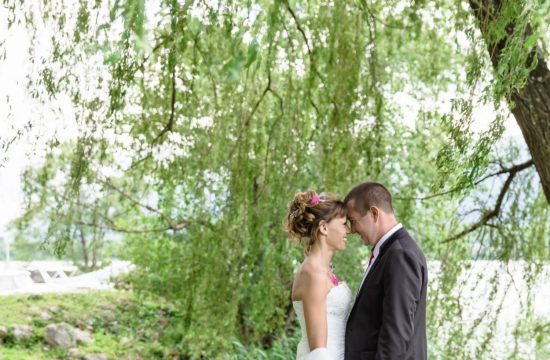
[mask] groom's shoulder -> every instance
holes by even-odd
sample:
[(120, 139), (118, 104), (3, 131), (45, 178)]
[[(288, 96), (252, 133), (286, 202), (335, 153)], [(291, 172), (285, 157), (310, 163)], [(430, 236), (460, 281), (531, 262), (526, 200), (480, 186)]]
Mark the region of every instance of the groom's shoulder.
[(395, 241), (392, 242), (391, 247), (387, 250), (390, 252), (401, 252), (417, 254), (423, 254), (419, 246), (408, 231), (404, 227), (400, 229), (395, 233)]
[(412, 247), (417, 244), (416, 243), (415, 241), (412, 237), (408, 231), (403, 227), (398, 230), (397, 230), (393, 236), (395, 241), (392, 242), (393, 247), (396, 249), (400, 248), (405, 249)]

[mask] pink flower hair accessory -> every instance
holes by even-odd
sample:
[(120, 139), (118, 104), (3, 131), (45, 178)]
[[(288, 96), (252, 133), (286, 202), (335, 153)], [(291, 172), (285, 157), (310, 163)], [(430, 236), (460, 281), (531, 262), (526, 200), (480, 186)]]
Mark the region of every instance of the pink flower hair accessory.
[(320, 200), (319, 196), (314, 196), (310, 201), (310, 205), (313, 205), (319, 202)]

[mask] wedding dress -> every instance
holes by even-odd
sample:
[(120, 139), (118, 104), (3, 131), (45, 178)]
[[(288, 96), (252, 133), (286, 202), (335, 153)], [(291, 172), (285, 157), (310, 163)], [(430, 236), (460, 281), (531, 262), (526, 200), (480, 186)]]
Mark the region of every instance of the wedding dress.
[(307, 335), (306, 326), (302, 301), (293, 301), (293, 306), (298, 318), (302, 332), (302, 338), (298, 345), (297, 350), (296, 360), (344, 360), (345, 333), (347, 318), (348, 318), (350, 305), (353, 299), (351, 291), (345, 282), (341, 282), (331, 289), (327, 295), (326, 303), (327, 311), (327, 339), (326, 350), (320, 351), (318, 356), (315, 356), (316, 351), (310, 353)]

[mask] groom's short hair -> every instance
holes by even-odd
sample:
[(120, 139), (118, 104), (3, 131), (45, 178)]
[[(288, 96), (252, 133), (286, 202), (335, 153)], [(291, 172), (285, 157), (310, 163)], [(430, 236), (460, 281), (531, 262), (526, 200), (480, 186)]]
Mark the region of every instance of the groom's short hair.
[(346, 205), (353, 201), (353, 208), (362, 215), (365, 215), (372, 206), (375, 206), (388, 213), (393, 213), (392, 200), (391, 194), (385, 186), (376, 182), (365, 182), (354, 187), (347, 195), (343, 201)]

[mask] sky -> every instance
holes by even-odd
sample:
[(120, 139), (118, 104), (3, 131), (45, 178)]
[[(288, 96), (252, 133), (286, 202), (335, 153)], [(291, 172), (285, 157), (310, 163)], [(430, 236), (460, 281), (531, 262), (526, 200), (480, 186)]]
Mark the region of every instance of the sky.
[[(15, 25), (8, 31), (6, 23), (6, 12), (0, 5), (0, 35), (0, 41), (5, 40), (3, 47), (6, 52), (6, 59), (0, 62), (0, 76), (2, 80), (0, 88), (0, 141), (10, 138), (19, 130), (23, 130), (27, 122), (32, 121), (33, 127), (23, 131), (24, 135), (11, 145), (6, 155), (8, 161), (0, 161), (0, 238), (11, 239), (12, 235), (6, 232), (6, 224), (21, 214), (23, 202), (20, 178), (21, 173), (26, 167), (39, 165), (44, 154), (43, 145), (47, 139), (51, 139), (55, 133), (60, 141), (77, 138), (77, 131), (71, 106), (69, 101), (57, 100), (58, 105), (63, 109), (62, 114), (53, 113), (33, 99), (25, 88), (27, 74), (33, 71), (32, 63), (28, 59), (29, 34), (24, 27)], [(409, 95), (402, 93), (395, 95), (394, 100), (403, 105), (407, 110), (403, 119), (405, 123), (413, 125), (416, 112), (420, 109), (420, 105)], [(474, 112), (475, 125), (480, 129), (486, 127), (488, 120), (495, 118), (490, 106), (476, 108)], [(507, 123), (506, 137), (521, 137), (521, 132), (512, 117)], [(47, 52), (48, 48), (42, 45), (38, 45), (38, 54)], [(49, 31), (44, 31), (42, 36), (47, 37)], [(38, 42), (44, 44), (48, 41)]]
[[(5, 140), (9, 135), (10, 139), (17, 130), (22, 128), (25, 122), (31, 115), (28, 97), (25, 90), (25, 75), (29, 69), (26, 65), (26, 49), (29, 44), (24, 29), (19, 29), (19, 31), (11, 33), (6, 39), (4, 45), (6, 53), (6, 59), (0, 63), (0, 77), (2, 81), (0, 88), (0, 119), (1, 139)], [(32, 156), (25, 155), (33, 150), (26, 142), (16, 141), (10, 148), (6, 155), (9, 159), (0, 166), (0, 237), (6, 237), (4, 226), (8, 222), (20, 213), (20, 206), (22, 198), (19, 175), (24, 166), (32, 164)], [(0, 24), (6, 24), (3, 12), (0, 16)], [(8, 124), (15, 124), (15, 128), (11, 128)]]
[[(55, 117), (48, 109), (39, 105), (30, 95), (26, 89), (27, 74), (32, 71), (32, 65), (28, 58), (29, 37), (27, 31), (24, 27), (15, 25), (8, 32), (6, 22), (6, 12), (0, 5), (0, 41), (6, 40), (0, 47), (6, 50), (6, 60), (0, 60), (0, 79), (2, 79), (0, 87), (0, 141), (13, 138), (19, 129), (24, 133), (8, 149), (7, 155), (0, 152), (0, 238), (11, 238), (10, 234), (5, 232), (7, 223), (21, 214), (23, 197), (20, 179), (21, 172), (28, 166), (36, 166), (40, 164), (44, 154), (43, 148), (45, 141), (57, 133), (60, 140), (74, 138), (77, 134), (75, 125), (68, 110), (66, 118)], [(33, 124), (32, 129), (25, 129), (25, 125), (31, 120)], [(61, 105), (69, 109), (71, 105), (67, 102)], [(41, 52), (48, 50), (39, 46)], [(6, 155), (8, 161), (2, 161)]]

